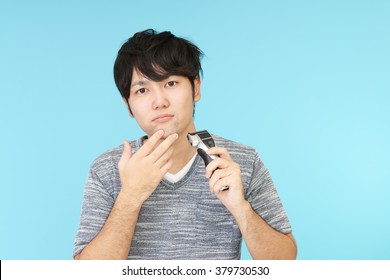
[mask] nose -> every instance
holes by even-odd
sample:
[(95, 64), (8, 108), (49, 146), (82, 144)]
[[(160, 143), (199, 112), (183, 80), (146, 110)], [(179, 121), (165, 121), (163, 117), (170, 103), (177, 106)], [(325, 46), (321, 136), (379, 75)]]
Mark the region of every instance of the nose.
[(165, 93), (161, 90), (158, 90), (154, 92), (153, 107), (154, 111), (155, 110), (166, 108), (169, 106), (169, 102)]

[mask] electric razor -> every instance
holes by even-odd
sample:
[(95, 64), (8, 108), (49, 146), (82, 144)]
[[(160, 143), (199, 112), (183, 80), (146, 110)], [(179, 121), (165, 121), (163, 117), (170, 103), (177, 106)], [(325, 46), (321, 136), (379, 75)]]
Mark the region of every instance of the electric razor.
[[(192, 147), (196, 148), (199, 155), (203, 160), (206, 168), (212, 160), (216, 158), (217, 157), (213, 155), (209, 155), (205, 152), (210, 148), (215, 147), (215, 143), (214, 140), (210, 134), (207, 130), (201, 130), (203, 131), (199, 131), (192, 133), (188, 133), (187, 136), (188, 140), (192, 146)], [(228, 190), (230, 188), (227, 186), (225, 186), (221, 188), (221, 190), (222, 191)]]

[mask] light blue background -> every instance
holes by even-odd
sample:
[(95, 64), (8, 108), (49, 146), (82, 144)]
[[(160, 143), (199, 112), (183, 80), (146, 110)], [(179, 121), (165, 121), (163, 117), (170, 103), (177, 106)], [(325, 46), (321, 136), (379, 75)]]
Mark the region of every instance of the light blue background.
[[(390, 190), (389, 160), (390, 126), (390, 1), (207, 1), (28, 1), (0, 0), (0, 119), (1, 135), (0, 140), (1, 206), (0, 259), (70, 259), (82, 201), (83, 187), (90, 164), (100, 153), (121, 143), (123, 139), (134, 139), (142, 135), (135, 122), (129, 118), (113, 81), (112, 68), (116, 53), (123, 42), (135, 32), (151, 27), (160, 31), (169, 30), (194, 42), (205, 52), (202, 99), (197, 105), (195, 120), (198, 129), (207, 129), (214, 133), (255, 147), (270, 170), (290, 219), (299, 248), (298, 259), (390, 259)], [(244, 247), (243, 259), (250, 258)]]

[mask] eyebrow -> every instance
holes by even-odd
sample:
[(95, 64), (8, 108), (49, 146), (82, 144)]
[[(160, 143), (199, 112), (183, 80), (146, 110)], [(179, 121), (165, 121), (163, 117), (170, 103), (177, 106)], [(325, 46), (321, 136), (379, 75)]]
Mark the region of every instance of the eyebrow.
[(140, 80), (138, 81), (137, 81), (131, 84), (131, 88), (135, 87), (136, 86), (143, 86), (149, 83), (148, 82), (147, 80)]

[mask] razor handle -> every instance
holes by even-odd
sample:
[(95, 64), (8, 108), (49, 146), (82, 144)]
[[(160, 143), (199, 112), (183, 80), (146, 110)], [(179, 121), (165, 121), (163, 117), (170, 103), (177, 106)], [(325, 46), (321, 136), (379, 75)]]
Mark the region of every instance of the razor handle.
[[(203, 159), (205, 166), (206, 167), (212, 160), (216, 158), (216, 156), (210, 155), (209, 155), (205, 152), (210, 148), (215, 147), (215, 143), (212, 137), (208, 132), (207, 130), (203, 130), (193, 133), (188, 133), (187, 137), (190, 143), (193, 147), (197, 148), (197, 152), (202, 159)], [(230, 188), (227, 186), (225, 186), (221, 188), (221, 190), (222, 191), (228, 190)]]
[(199, 148), (198, 147), (197, 152), (202, 159), (203, 159), (205, 166), (206, 168), (207, 166), (213, 159), (210, 155), (208, 155), (204, 149)]

